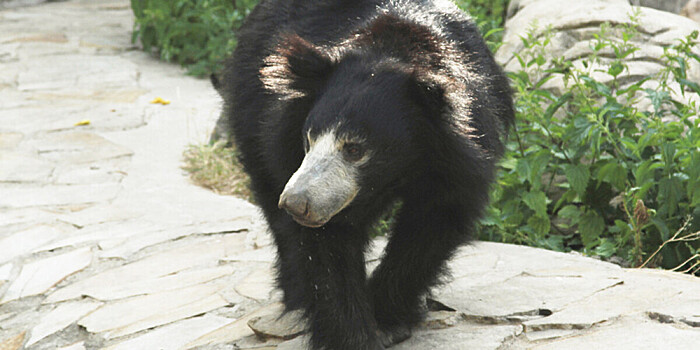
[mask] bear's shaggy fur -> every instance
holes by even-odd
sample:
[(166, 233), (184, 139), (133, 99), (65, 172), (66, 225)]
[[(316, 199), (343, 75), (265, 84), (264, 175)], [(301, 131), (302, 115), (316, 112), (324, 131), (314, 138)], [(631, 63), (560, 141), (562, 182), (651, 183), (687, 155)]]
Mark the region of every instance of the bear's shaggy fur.
[[(447, 262), (459, 246), (467, 242), (488, 201), (489, 187), (493, 179), (495, 164), (503, 149), (500, 138), (514, 117), (507, 78), (496, 63), (472, 21), (449, 0), (262, 0), (240, 30), (238, 47), (224, 69), (220, 89), (241, 161), (251, 178), (252, 191), (267, 220), (278, 250), (277, 279), (287, 310), (302, 309), (308, 321), (312, 349), (337, 350), (380, 349), (410, 337), (410, 328), (422, 319), (424, 297), (442, 276)], [(369, 242), (368, 232), (379, 216), (398, 202), (402, 203), (380, 266), (367, 278), (364, 255)]]

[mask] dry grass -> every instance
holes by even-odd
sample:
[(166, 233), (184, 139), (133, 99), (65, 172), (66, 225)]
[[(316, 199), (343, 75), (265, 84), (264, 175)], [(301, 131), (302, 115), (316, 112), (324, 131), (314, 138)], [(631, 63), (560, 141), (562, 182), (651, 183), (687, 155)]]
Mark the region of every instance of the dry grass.
[(220, 194), (237, 196), (245, 199), (251, 202), (251, 193), (249, 189), (249, 178), (243, 171), (241, 166), (236, 157), (236, 150), (231, 147), (226, 147), (224, 142), (218, 142), (212, 145), (190, 145), (185, 151), (183, 155), (184, 161), (183, 169), (189, 172), (191, 178), (194, 183)]

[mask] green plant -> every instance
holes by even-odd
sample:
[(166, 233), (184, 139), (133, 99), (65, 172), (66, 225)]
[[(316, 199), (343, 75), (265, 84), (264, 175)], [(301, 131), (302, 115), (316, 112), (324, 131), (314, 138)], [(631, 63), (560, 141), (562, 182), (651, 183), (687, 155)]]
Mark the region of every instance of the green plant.
[[(666, 68), (657, 76), (629, 82), (623, 73), (628, 71), (627, 60), (638, 50), (631, 40), (638, 35), (635, 14), (630, 25), (614, 27), (604, 25), (591, 42), (592, 55), (575, 65), (561, 58), (550, 61), (545, 54), (552, 34), (536, 35), (533, 29), (523, 39), (525, 50), (515, 54), (522, 68), (511, 76), (516, 94), (515, 102), (517, 123), (501, 167), (500, 177), (492, 195), (493, 203), (483, 224), (482, 239), (520, 243), (562, 251), (581, 250), (587, 254), (604, 257), (619, 256), (639, 267), (647, 257), (654, 257), (647, 265), (698, 270), (700, 238), (696, 232), (700, 229), (700, 123), (697, 100), (700, 88), (687, 78), (688, 62), (700, 60), (693, 52), (698, 34), (694, 33), (668, 48), (660, 59)], [(568, 92), (556, 94), (545, 87), (559, 79)], [(638, 109), (639, 102), (649, 101), (649, 109)], [(611, 30), (621, 34), (618, 38), (610, 34)]]
[(510, 0), (453, 0), (459, 8), (468, 13), (472, 16), (479, 27), (487, 43), (493, 52), (497, 50), (502, 40), (504, 22), (505, 22), (508, 5)]
[(201, 0), (197, 1), (181, 0), (130, 0), (135, 17), (134, 29), (132, 41), (139, 39), (145, 51), (157, 53), (163, 60), (176, 62), (186, 67), (190, 75), (205, 76), (216, 72), (220, 62), (232, 52), (237, 42), (234, 34), (252, 8), (257, 4), (258, 0)]

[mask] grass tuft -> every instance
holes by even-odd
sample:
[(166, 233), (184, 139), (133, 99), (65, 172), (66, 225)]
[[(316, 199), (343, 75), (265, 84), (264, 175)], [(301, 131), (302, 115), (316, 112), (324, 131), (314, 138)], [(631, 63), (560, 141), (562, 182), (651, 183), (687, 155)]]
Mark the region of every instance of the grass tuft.
[(226, 147), (224, 141), (220, 141), (213, 144), (197, 145), (190, 145), (185, 151), (183, 155), (185, 163), (182, 168), (189, 173), (192, 181), (201, 186), (209, 189), (219, 194), (237, 196), (252, 202), (251, 193), (249, 189), (250, 180), (243, 170), (237, 158), (237, 151), (232, 147)]

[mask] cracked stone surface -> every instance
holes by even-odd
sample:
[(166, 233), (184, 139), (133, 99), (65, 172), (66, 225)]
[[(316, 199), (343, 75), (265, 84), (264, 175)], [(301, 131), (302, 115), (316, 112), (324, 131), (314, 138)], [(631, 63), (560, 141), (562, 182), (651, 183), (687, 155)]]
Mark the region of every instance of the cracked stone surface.
[[(187, 77), (180, 68), (157, 61), (130, 43), (133, 20), (128, 0), (73, 0), (26, 7), (0, 8), (0, 258), (0, 350), (187, 349), (302, 349), (305, 343), (304, 326), (294, 317), (281, 318), (280, 292), (273, 287), (275, 250), (256, 207), (240, 199), (220, 196), (191, 184), (180, 168), (182, 152), (188, 144), (206, 142), (220, 112), (221, 101), (208, 81)], [(626, 269), (582, 256), (503, 244), (479, 243), (462, 248), (450, 264), (452, 279), (434, 290), (427, 318), (398, 349), (570, 349), (609, 348), (618, 349), (695, 348), (700, 341), (700, 281), (694, 277), (663, 271)], [(658, 56), (658, 43), (669, 38), (679, 24), (659, 17), (647, 31), (655, 36), (643, 51)], [(379, 237), (367, 255), (368, 269), (376, 267), (386, 242)], [(570, 16), (550, 17), (570, 27), (596, 22)], [(584, 54), (587, 46), (573, 45), (567, 48), (570, 57)], [(538, 0), (519, 1), (518, 17)], [(173, 101), (168, 107), (148, 103), (157, 96)], [(640, 72), (659, 68), (652, 63), (638, 66)], [(604, 13), (600, 18), (622, 19), (618, 13)], [(624, 1), (609, 1), (624, 8)]]

